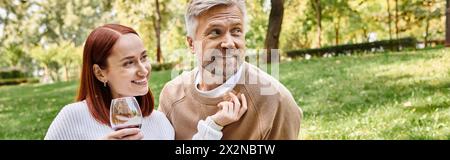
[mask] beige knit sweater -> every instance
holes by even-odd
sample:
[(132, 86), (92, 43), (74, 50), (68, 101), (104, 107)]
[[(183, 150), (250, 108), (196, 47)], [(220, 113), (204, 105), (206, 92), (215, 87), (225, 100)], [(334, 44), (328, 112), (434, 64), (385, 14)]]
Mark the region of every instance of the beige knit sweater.
[[(242, 116), (240, 120), (224, 127), (222, 131), (223, 135), (222, 139), (246, 139), (255, 140), (260, 139), (264, 140), (275, 139), (297, 139), (300, 131), (300, 123), (302, 116), (302, 111), (296, 103), (290, 92), (277, 80), (258, 68), (248, 63), (244, 63), (244, 71), (238, 82), (232, 92), (238, 94), (242, 93), (247, 97), (248, 105), (248, 111)], [(189, 72), (186, 72), (167, 83), (161, 92), (159, 110), (163, 112), (168, 118), (175, 130), (175, 139), (190, 139), (197, 132), (196, 127), (197, 123), (208, 116), (215, 114), (220, 109), (215, 105), (224, 100), (224, 97), (210, 98), (203, 96), (196, 90), (194, 82), (198, 68)]]

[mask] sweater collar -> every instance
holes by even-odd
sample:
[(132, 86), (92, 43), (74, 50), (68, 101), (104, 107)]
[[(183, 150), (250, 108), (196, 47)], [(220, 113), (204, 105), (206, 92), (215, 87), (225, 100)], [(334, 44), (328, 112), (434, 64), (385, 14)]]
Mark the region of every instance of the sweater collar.
[(187, 90), (193, 98), (199, 101), (200, 103), (210, 105), (217, 105), (218, 103), (228, 99), (229, 97), (224, 93), (231, 92), (237, 95), (239, 93), (244, 89), (244, 84), (245, 80), (248, 75), (247, 67), (248, 68), (246, 61), (240, 67), (237, 73), (228, 79), (225, 83), (218, 87), (213, 90), (207, 92), (214, 92), (213, 94), (214, 96), (209, 95), (204, 93), (197, 88), (197, 85), (199, 81), (197, 81), (198, 67), (193, 70), (190, 75), (188, 80), (195, 83), (189, 83), (189, 85), (187, 85)]
[(220, 97), (221, 96), (232, 90), (235, 87), (239, 80), (242, 74), (244, 66), (244, 64), (242, 64), (234, 75), (233, 75), (224, 83), (216, 88), (213, 89), (209, 91), (203, 91), (198, 88), (199, 85), (201, 80), (201, 73), (198, 68), (195, 74), (195, 87), (196, 91), (200, 94), (205, 97), (214, 98)]

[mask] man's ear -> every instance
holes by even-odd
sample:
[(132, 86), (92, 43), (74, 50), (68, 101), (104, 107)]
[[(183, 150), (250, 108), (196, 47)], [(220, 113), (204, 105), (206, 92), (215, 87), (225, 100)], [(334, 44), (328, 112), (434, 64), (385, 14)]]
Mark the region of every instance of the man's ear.
[(194, 54), (195, 54), (194, 50), (195, 51), (194, 47), (193, 40), (192, 38), (188, 36), (187, 38), (186, 36), (186, 41), (188, 45), (189, 49), (193, 55)]
[(104, 72), (100, 67), (99, 65), (95, 64), (93, 66), (93, 71), (96, 78), (100, 81), (104, 83), (108, 81), (107, 80), (106, 76)]

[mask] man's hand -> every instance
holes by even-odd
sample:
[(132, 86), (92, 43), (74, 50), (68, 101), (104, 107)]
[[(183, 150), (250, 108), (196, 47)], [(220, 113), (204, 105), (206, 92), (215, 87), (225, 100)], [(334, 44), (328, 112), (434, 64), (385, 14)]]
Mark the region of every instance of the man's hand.
[(242, 106), (237, 96), (230, 92), (229, 94), (232, 100), (228, 101), (224, 101), (219, 103), (218, 106), (222, 109), (219, 111), (211, 117), (214, 121), (214, 122), (222, 127), (234, 122), (238, 121), (247, 110), (247, 102), (245, 96), (241, 93)]

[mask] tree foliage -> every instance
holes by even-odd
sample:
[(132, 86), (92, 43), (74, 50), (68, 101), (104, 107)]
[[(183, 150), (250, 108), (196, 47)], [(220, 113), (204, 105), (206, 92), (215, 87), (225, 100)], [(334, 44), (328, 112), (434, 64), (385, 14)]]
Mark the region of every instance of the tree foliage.
[[(129, 26), (137, 30), (144, 42), (152, 62), (156, 63), (159, 54), (159, 62), (177, 62), (192, 55), (186, 52), (184, 12), (188, 0), (63, 0), (59, 1), (41, 0), (9, 0), (0, 2), (0, 68), (18, 67), (27, 70), (30, 74), (45, 69), (48, 75), (55, 74), (53, 80), (62, 80), (71, 79), (71, 74), (76, 72), (81, 62), (80, 57), (84, 41), (92, 29), (106, 23), (118, 23)], [(369, 35), (375, 35), (376, 40), (384, 40), (396, 38), (395, 34), (398, 30), (398, 38), (407, 37), (414, 37), (426, 44), (435, 40), (443, 40), (445, 36), (445, 22), (446, 0), (354, 0), (350, 1), (344, 0), (284, 0), (284, 12), (279, 39), (279, 48), (285, 51), (365, 42), (369, 41)], [(263, 49), (269, 25), (269, 17), (271, 9), (270, 0), (246, 0), (248, 19), (248, 23), (246, 31), (247, 48), (254, 49)], [(155, 3), (159, 2), (159, 15), (156, 9)]]

